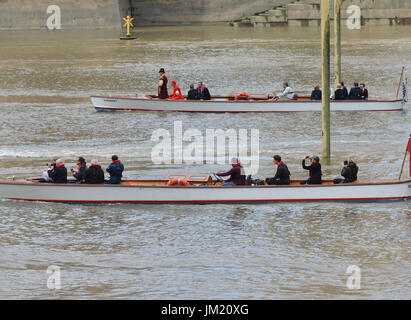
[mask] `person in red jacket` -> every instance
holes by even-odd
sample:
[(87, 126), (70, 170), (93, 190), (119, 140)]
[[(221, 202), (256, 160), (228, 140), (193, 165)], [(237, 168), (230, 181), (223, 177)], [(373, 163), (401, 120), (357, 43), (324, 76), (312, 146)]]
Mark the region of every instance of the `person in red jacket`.
[(179, 100), (184, 99), (184, 96), (182, 95), (180, 87), (177, 84), (175, 80), (173, 80), (171, 81), (173, 88), (173, 94), (169, 96), (169, 99)]
[(215, 175), (220, 176), (230, 176), (230, 178), (224, 181), (222, 185), (223, 186), (245, 185), (245, 173), (243, 168), (237, 158), (232, 158), (231, 161), (232, 168), (229, 171), (220, 173), (214, 173)]

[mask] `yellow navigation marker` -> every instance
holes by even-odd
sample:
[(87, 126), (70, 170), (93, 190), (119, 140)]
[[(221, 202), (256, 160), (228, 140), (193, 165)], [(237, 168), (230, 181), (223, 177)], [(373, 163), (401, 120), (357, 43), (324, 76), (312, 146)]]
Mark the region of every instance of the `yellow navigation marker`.
[(129, 16), (125, 17), (127, 18), (123, 18), (123, 19), (125, 22), (123, 26), (126, 27), (127, 27), (127, 32), (126, 36), (130, 36), (131, 35), (130, 32), (130, 27), (133, 27), (133, 24), (131, 22), (135, 19)]

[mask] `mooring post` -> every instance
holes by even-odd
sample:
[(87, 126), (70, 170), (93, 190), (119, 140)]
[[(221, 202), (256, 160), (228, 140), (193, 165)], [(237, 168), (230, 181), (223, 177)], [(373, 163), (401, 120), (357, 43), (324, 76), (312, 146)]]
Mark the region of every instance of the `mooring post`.
[(323, 163), (327, 165), (331, 163), (330, 134), (330, 0), (321, 0), (321, 35), (322, 57), (322, 153)]
[(343, 0), (334, 0), (334, 52), (335, 74), (335, 83), (336, 85), (341, 82), (341, 27), (341, 7)]

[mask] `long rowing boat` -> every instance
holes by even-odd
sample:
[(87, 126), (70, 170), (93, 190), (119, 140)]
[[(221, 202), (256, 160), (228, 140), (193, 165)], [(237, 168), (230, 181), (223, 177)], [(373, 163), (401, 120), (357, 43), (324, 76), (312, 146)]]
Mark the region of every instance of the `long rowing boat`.
[[(166, 203), (248, 203), (310, 201), (351, 201), (370, 202), (411, 200), (411, 180), (404, 180), (360, 181), (355, 183), (334, 185), (331, 181), (324, 181), (322, 185), (300, 185), (300, 181), (294, 181), (287, 186), (254, 185), (236, 186), (221, 186), (220, 182), (207, 175), (169, 175), (165, 180), (127, 180), (118, 185), (112, 185), (104, 184), (98, 185), (69, 183), (61, 184), (45, 183), (39, 179), (29, 180), (22, 180), (4, 179), (0, 180), (0, 198), (16, 200), (79, 203), (151, 203), (155, 204)], [(176, 185), (168, 187), (167, 183), (174, 177), (186, 178), (190, 185), (186, 186)]]
[[(91, 99), (96, 111), (157, 111), (180, 112), (224, 113), (257, 113), (280, 112), (320, 112), (322, 107), (321, 101), (312, 101), (307, 97), (299, 97), (295, 100), (285, 100), (273, 101), (267, 94), (250, 94), (249, 98), (245, 100), (235, 100), (235, 92), (230, 95), (226, 96), (217, 96), (208, 101), (198, 100), (183, 100), (161, 99), (154, 95), (134, 96), (92, 96)], [(401, 111), (404, 107), (404, 102), (402, 99), (390, 98), (372, 98), (365, 100), (353, 100), (331, 101), (330, 107), (331, 111)]]

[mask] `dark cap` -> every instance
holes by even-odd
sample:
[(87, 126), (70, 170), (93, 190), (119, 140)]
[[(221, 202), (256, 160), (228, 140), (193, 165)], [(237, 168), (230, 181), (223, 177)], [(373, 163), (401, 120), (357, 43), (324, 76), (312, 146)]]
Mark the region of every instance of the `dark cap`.
[(159, 72), (160, 73), (165, 73), (165, 72), (164, 68), (161, 68)]

